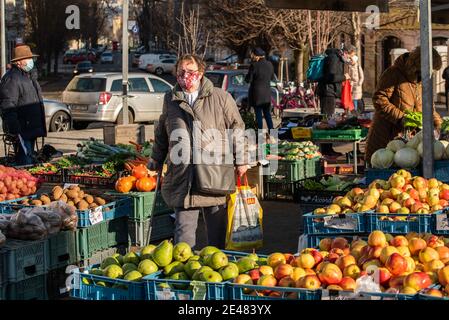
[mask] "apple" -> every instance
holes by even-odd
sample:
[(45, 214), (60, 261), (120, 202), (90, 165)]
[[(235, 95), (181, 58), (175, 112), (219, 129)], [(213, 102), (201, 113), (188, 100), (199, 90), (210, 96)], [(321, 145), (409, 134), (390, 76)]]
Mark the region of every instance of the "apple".
[(274, 268), (281, 264), (285, 264), (286, 262), (285, 256), (281, 253), (273, 253), (269, 255), (267, 259), (267, 263), (270, 267)]
[(433, 260), (437, 260), (439, 259), (439, 255), (437, 251), (435, 249), (428, 247), (425, 248), (419, 251), (419, 261), (424, 264)]
[(347, 247), (348, 245), (348, 241), (344, 238), (340, 237), (336, 237), (332, 242), (331, 248), (334, 249), (334, 248), (343, 249)]
[(309, 253), (301, 253), (295, 260), (295, 264), (296, 266), (304, 269), (313, 268), (315, 265), (315, 258)]
[(410, 190), (414, 190), (414, 187), (410, 184), (406, 184), (403, 188), (404, 191), (408, 193)]
[(284, 256), (287, 264), (291, 264), (295, 259), (295, 258), (292, 254), (288, 253), (284, 253)]
[(432, 281), (427, 273), (423, 272), (413, 272), (405, 277), (404, 280), (403, 286), (405, 287), (409, 287), (414, 289), (417, 291), (428, 288), (432, 283)]
[(340, 287), (344, 290), (354, 291), (356, 287), (356, 282), (352, 277), (346, 276), (345, 277), (344, 276), (339, 284)]
[(263, 265), (259, 267), (259, 271), (261, 275), (274, 275), (274, 271), (273, 268), (267, 265)]
[(336, 284), (340, 283), (341, 280), (343, 276), (342, 272), (338, 266), (332, 263), (327, 263), (322, 269), (318, 276), (321, 282), (326, 285)]
[(441, 247), (444, 246), (444, 241), (437, 236), (433, 235), (431, 235), (427, 240), (427, 245), (428, 247), (436, 249), (437, 247)]
[(398, 289), (402, 287), (404, 282), (405, 276), (392, 276), (389, 281), (389, 283), (388, 283), (390, 288), (396, 288)]
[(363, 195), (364, 193), (363, 189), (359, 188), (353, 188), (350, 192), (350, 196), (354, 198), (359, 195)]
[(407, 261), (405, 258), (398, 253), (393, 253), (393, 254), (389, 256), (385, 264), (385, 267), (389, 270), (391, 274), (397, 276), (402, 274), (406, 271), (408, 266)]
[(333, 284), (335, 285), (330, 285), (325, 288), (330, 291), (332, 290), (333, 291), (343, 291), (343, 288), (341, 286), (337, 285)]
[(368, 238), (368, 244), (371, 246), (378, 246), (383, 247), (386, 245), (387, 241), (385, 235), (382, 231), (377, 230), (372, 232), (371, 232)]
[(362, 249), (366, 246), (362, 244), (358, 244), (352, 248), (350, 252), (350, 256), (351, 255), (358, 261), (362, 255)]
[(439, 188), (439, 184), (437, 179), (433, 178), (432, 178), (428, 180), (428, 188)]
[(271, 287), (275, 287), (277, 283), (277, 282), (276, 278), (272, 275), (264, 275), (260, 277), (257, 282), (257, 285), (262, 286)]
[(439, 260), (441, 260), (444, 264), (448, 264), (449, 262), (449, 248), (445, 246), (438, 246), (440, 247), (436, 247), (435, 249), (439, 255)]
[(423, 209), (423, 204), (420, 202), (416, 202), (411, 206), (410, 211), (413, 213), (419, 213), (417, 212), (421, 209)]
[(282, 294), (281, 292), (277, 291), (272, 291), (267, 295), (270, 297), (277, 298), (281, 298)]
[(409, 249), (412, 256), (417, 255), (418, 255), (421, 250), (426, 248), (427, 246), (427, 245), (426, 241), (420, 238), (414, 237), (416, 238), (413, 238), (409, 239)]
[(438, 284), (439, 280), (438, 277), (438, 273), (436, 272), (426, 272), (429, 276), (432, 281), (433, 284)]
[(274, 273), (274, 277), (278, 280), (279, 280), (285, 277), (290, 276), (293, 271), (293, 267), (289, 264), (280, 264), (275, 268)]
[[(237, 284), (248, 284), (253, 285), (253, 281), (249, 275), (245, 274), (241, 274), (235, 278), (233, 282)], [(248, 293), (252, 291), (251, 290), (247, 288), (244, 288), (244, 293)]]
[(330, 238), (324, 238), (320, 240), (319, 247), (320, 251), (327, 251), (327, 252), (331, 250), (332, 246), (332, 239)]
[(346, 266), (343, 271), (343, 276), (346, 277), (350, 277), (354, 279), (355, 281), (358, 277), (359, 278), (361, 270), (360, 269), (356, 264), (351, 264), (353, 265)]
[(311, 290), (315, 290), (320, 288), (321, 287), (321, 283), (319, 279), (316, 275), (308, 275), (304, 277), (297, 281), (295, 286), (298, 288), (303, 288)]
[(446, 294), (448, 294), (449, 296), (449, 283), (447, 286), (446, 284), (445, 290)]
[(286, 277), (281, 278), (278, 283), (278, 286), (281, 287), (295, 287), (295, 282), (290, 276), (286, 276)]
[(298, 295), (298, 293), (294, 292), (290, 292), (292, 293), (288, 293), (286, 297), (287, 299), (296, 300), (299, 298)]
[(393, 246), (387, 246), (381, 249), (380, 257), (380, 261), (384, 264), (385, 264), (389, 256), (394, 253), (398, 253), (398, 250)]
[(403, 257), (406, 259), (407, 263), (407, 268), (405, 272), (407, 274), (408, 274), (416, 270), (416, 264), (413, 258), (409, 257)]
[(439, 204), (442, 208), (443, 208), (447, 207), (449, 203), (448, 202), (448, 201), (444, 199), (440, 199)]
[(411, 255), (410, 251), (408, 247), (409, 246), (400, 246), (396, 247), (398, 253), (402, 255), (404, 257), (410, 257)]
[(415, 177), (415, 179), (413, 181), (413, 185), (415, 188), (416, 189), (420, 189), (427, 188), (427, 180), (422, 177)]
[(367, 261), (362, 265), (363, 270), (368, 270), (368, 268), (372, 266), (381, 267), (382, 265), (382, 263), (377, 259), (371, 259)]
[(316, 272), (312, 269), (304, 269), (306, 273), (306, 275), (316, 275)]
[(426, 291), (425, 292), (424, 294), (437, 297), (441, 298), (444, 297), (443, 292), (439, 291), (441, 290), (434, 289), (430, 289)]
[(379, 282), (381, 285), (385, 285), (388, 284), (388, 283), (391, 278), (391, 274), (387, 268), (381, 267), (382, 268), (378, 268), (378, 273), (379, 279), (378, 277)]
[(384, 204), (383, 202), (388, 199), (392, 201), (395, 201), (391, 198), (393, 197), (390, 191), (383, 191), (381, 194), (380, 199), (382, 202), (380, 203)]
[(297, 267), (295, 267), (289, 277), (295, 281), (297, 281), (303, 277), (306, 276), (306, 272), (303, 268)]
[(348, 266), (354, 264), (356, 264), (356, 259), (351, 255), (347, 255), (345, 256), (341, 256), (337, 259), (335, 263), (340, 269), (342, 271)]
[(412, 295), (413, 295), (417, 294), (417, 290), (413, 289), (415, 288), (407, 287), (403, 287), (400, 291), (401, 294)]
[(446, 265), (440, 260), (432, 260), (432, 261), (424, 263), (424, 271), (427, 272), (437, 272)]
[(410, 210), (406, 207), (402, 207), (395, 213), (402, 214), (409, 214), (410, 212)]
[(394, 177), (389, 181), (392, 187), (395, 188), (401, 189), (402, 188), (405, 186), (406, 182), (404, 178), (405, 177), (399, 176), (394, 176), (396, 177), (391, 176)]
[(408, 246), (408, 241), (405, 237), (401, 235), (397, 235), (390, 241), (390, 245), (394, 246), (395, 247), (404, 246)]
[(402, 190), (401, 190), (397, 188), (392, 188), (389, 190), (391, 195), (392, 199), (396, 200), (399, 195), (402, 194)]
[(438, 271), (438, 278), (441, 285), (446, 286), (449, 284), (449, 265), (442, 268)]
[(370, 250), (368, 256), (370, 258), (380, 258), (383, 247), (379, 246), (373, 246), (369, 248), (371, 249)]
[(253, 283), (257, 283), (258, 280), (261, 276), (260, 270), (258, 269), (253, 269), (248, 272), (249, 277), (250, 276), (253, 281)]
[(386, 205), (380, 205), (376, 210), (377, 213), (385, 214), (389, 214), (390, 212), (389, 207)]
[(402, 207), (401, 204), (395, 201), (395, 202), (392, 203), (389, 207), (389, 209), (390, 213), (394, 213), (398, 212), (401, 207)]
[(439, 198), (447, 201), (449, 200), (449, 189), (443, 189), (440, 191)]

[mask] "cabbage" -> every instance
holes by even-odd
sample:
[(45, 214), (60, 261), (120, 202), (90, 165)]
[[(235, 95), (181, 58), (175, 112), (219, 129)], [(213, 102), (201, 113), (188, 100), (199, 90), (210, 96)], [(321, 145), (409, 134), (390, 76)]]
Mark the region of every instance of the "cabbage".
[(371, 164), (373, 168), (380, 169), (386, 169), (391, 167), (394, 161), (394, 152), (388, 149), (379, 149), (372, 155), (371, 160)]
[(434, 143), (434, 160), (440, 160), (442, 159), (445, 152), (445, 148), (444, 144), (440, 141), (436, 140)]
[(420, 142), (417, 147), (416, 149), (420, 157), (424, 156), (423, 155), (423, 146), (422, 142)]
[(449, 159), (449, 155), (448, 151), (449, 141), (441, 140), (440, 141), (443, 145), (444, 146), (444, 150), (442, 159), (446, 160)]
[(397, 152), (396, 153), (394, 157), (394, 162), (398, 167), (406, 169), (410, 169), (414, 168), (419, 165), (420, 161), (420, 157), (418, 152), (414, 149), (406, 147), (406, 148), (401, 149)]
[(396, 152), (401, 149), (405, 147), (405, 143), (401, 140), (393, 140), (389, 142), (386, 148), (387, 149), (393, 151), (391, 152)]
[(422, 142), (422, 131), (419, 131), (406, 145), (406, 147), (411, 147), (409, 148), (417, 149), (418, 145)]

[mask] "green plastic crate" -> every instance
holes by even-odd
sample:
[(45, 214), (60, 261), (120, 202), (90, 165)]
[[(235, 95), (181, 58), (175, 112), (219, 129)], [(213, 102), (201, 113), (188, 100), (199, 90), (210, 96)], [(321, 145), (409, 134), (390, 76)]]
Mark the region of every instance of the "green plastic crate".
[(175, 219), (172, 218), (170, 214), (163, 214), (144, 221), (130, 220), (128, 222), (128, 229), (129, 241), (131, 245), (140, 246), (145, 245), (147, 238), (148, 231), (151, 222), (152, 229), (151, 232), (151, 237), (150, 242), (158, 241), (163, 239), (172, 238), (174, 235), (175, 224)]
[(108, 244), (108, 248), (113, 247), (124, 244), (127, 245), (128, 243), (127, 226), (128, 217), (124, 217), (124, 218), (117, 219), (109, 221), (108, 220), (107, 228)]
[(155, 198), (155, 192), (131, 192), (123, 194), (112, 192), (111, 195), (116, 196), (124, 196), (132, 198), (132, 209), (129, 214), (129, 218), (133, 220), (145, 221), (147, 219), (152, 216), (153, 205), (156, 198), (156, 202), (154, 211), (154, 215), (163, 214), (174, 210), (169, 209), (165, 203), (160, 192), (158, 194)]
[(46, 283), (47, 279), (45, 274), (37, 276), (21, 281), (13, 283), (8, 283), (1, 288), (3, 292), (0, 296), (5, 300), (46, 300), (48, 299)]
[(316, 158), (314, 159), (309, 159), (305, 160), (305, 178), (310, 178), (318, 176), (322, 174), (321, 158)]
[[(270, 163), (270, 168), (271, 172), (270, 173), (278, 179), (281, 179), (287, 182), (292, 182), (300, 180), (305, 178), (305, 160), (276, 160), (277, 164), (272, 160)], [(275, 171), (276, 166), (277, 165), (277, 170)]]
[(25, 241), (12, 239), (8, 239), (2, 248), (3, 269), (3, 282), (17, 282), (45, 274), (48, 270), (49, 266), (48, 240), (30, 241)]
[(358, 140), (362, 138), (362, 129), (358, 129), (338, 130), (316, 130), (314, 129), (312, 133), (312, 139), (315, 140), (347, 140), (351, 141), (354, 140)]
[(51, 270), (63, 267), (77, 262), (76, 237), (76, 231), (62, 231), (54, 236), (52, 236), (48, 239), (49, 245), (49, 269)]

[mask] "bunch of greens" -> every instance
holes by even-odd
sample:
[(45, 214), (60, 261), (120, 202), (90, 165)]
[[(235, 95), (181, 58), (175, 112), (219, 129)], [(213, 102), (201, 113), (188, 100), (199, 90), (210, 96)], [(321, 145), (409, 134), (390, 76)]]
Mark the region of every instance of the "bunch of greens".
[(404, 127), (407, 128), (417, 128), (422, 129), (422, 112), (415, 112), (407, 111), (405, 112), (404, 121)]

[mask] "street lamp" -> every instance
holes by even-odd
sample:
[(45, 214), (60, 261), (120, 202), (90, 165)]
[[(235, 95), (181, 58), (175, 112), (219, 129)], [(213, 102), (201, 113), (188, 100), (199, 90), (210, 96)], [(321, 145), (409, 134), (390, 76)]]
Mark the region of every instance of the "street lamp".
[(129, 5), (129, 0), (123, 0), (122, 33), (122, 107), (123, 125), (129, 125), (128, 112), (128, 51), (129, 47), (128, 42), (128, 27)]

